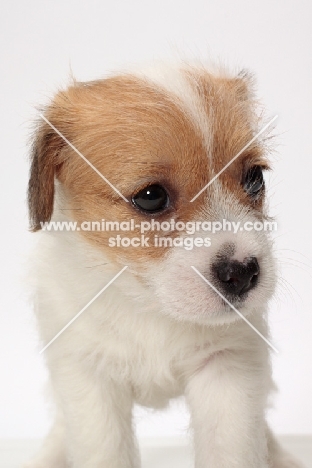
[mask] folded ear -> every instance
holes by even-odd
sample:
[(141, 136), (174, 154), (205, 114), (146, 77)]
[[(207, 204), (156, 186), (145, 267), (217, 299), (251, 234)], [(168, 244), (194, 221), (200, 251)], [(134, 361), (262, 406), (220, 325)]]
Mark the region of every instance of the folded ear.
[(238, 73), (237, 77), (233, 79), (233, 82), (237, 95), (241, 101), (245, 101), (254, 99), (254, 77), (252, 73), (245, 69), (243, 69)]
[(233, 93), (240, 102), (254, 101), (255, 97), (254, 75), (245, 69), (242, 69), (239, 73), (232, 77), (226, 77), (221, 78), (221, 81), (224, 85), (227, 88)]
[(40, 230), (42, 226), (41, 223), (50, 221), (53, 212), (54, 200), (54, 187), (55, 177), (60, 169), (64, 159), (63, 150), (67, 145), (64, 140), (48, 123), (52, 124), (62, 135), (69, 137), (73, 112), (72, 106), (70, 102), (68, 90), (67, 92), (58, 92), (51, 105), (44, 111), (44, 116), (48, 122), (43, 119), (39, 122), (33, 141), (31, 155), (31, 165), (28, 189), (28, 202), (30, 225), (32, 231)]
[(62, 145), (61, 139), (46, 122), (42, 121), (39, 126), (36, 132), (32, 148), (31, 157), (31, 165), (28, 189), (28, 202), (30, 225), (32, 231), (36, 231), (41, 229), (41, 223), (49, 221), (52, 215), (54, 200), (54, 180), (57, 161)]

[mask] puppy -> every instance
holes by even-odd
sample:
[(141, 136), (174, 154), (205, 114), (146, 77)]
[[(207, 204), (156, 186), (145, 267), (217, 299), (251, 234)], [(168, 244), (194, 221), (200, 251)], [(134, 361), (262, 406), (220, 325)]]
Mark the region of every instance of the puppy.
[[(37, 458), (26, 466), (35, 468), (139, 468), (140, 459), (132, 421), (132, 409), (135, 404), (162, 409), (173, 398), (184, 395), (191, 415), (196, 468), (297, 468), (301, 465), (282, 450), (268, 428), (265, 418), (267, 398), (272, 387), (267, 319), (267, 304), (274, 291), (275, 273), (271, 242), (265, 230), (243, 228), (267, 220), (263, 171), (269, 167), (263, 138), (257, 137), (261, 124), (250, 77), (245, 73), (235, 76), (223, 71), (182, 64), (178, 66), (160, 66), (85, 83), (74, 82), (67, 90), (58, 93), (44, 112), (34, 138), (29, 186), (29, 210), (32, 231), (37, 231), (38, 242), (33, 262), (33, 273), (36, 280), (35, 307), (45, 359), (49, 370), (56, 407), (54, 424)], [(223, 221), (241, 225), (235, 234), (229, 229), (207, 231), (207, 222), (217, 226)], [(194, 231), (181, 231), (183, 225), (195, 227)], [(108, 229), (105, 222), (114, 223), (115, 230)]]

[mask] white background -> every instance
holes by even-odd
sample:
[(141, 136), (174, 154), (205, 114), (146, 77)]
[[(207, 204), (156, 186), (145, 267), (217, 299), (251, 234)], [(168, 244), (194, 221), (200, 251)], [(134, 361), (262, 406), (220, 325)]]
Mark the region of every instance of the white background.
[[(312, 433), (312, 379), (311, 372), (312, 338), (311, 282), (312, 274), (311, 212), (312, 166), (311, 32), (312, 5), (310, 0), (263, 0), (259, 2), (247, 0), (216, 0), (100, 1), (90, 0), (86, 2), (34, 0), (25, 1), (2, 2), (0, 31), (2, 36), (1, 63), (1, 246), (0, 437), (41, 437), (48, 429), (50, 418), (42, 391), (46, 377), (42, 358), (38, 354), (38, 344), (34, 322), (19, 277), (34, 234), (28, 234), (25, 197), (28, 173), (27, 150), (26, 144), (30, 134), (36, 106), (45, 102), (58, 87), (67, 84), (70, 68), (77, 79), (85, 80), (103, 77), (109, 71), (125, 66), (161, 58), (184, 57), (205, 59), (211, 57), (233, 66), (251, 69), (257, 75), (259, 95), (268, 109), (268, 116), (279, 114), (276, 129), (277, 150), (273, 157), (274, 172), (269, 181), (271, 212), (278, 217), (279, 227), (276, 237), (276, 252), (281, 262), (280, 283), (276, 296), (271, 305), (272, 340), (281, 352), (274, 359), (274, 376), (280, 390), (274, 400), (275, 408), (269, 416), (274, 429), (280, 433)], [(138, 429), (141, 436), (178, 435), (187, 428), (188, 418), (181, 402), (166, 413), (138, 412)]]

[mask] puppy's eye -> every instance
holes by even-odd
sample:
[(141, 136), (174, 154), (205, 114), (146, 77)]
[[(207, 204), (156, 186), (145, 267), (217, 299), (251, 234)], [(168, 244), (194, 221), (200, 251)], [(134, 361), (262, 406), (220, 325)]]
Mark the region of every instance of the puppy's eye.
[(245, 191), (249, 196), (255, 200), (259, 198), (264, 188), (264, 184), (263, 171), (261, 166), (257, 165), (252, 167), (245, 173), (242, 184)]
[(162, 186), (157, 184), (153, 184), (143, 189), (132, 197), (132, 201), (135, 206), (144, 211), (148, 213), (154, 213), (159, 212), (163, 210), (168, 207), (169, 201), (169, 197), (166, 191)]

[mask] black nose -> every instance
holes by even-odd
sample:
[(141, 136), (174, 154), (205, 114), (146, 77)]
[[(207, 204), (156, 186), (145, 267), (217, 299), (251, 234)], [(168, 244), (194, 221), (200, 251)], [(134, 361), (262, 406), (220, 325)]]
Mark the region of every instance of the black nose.
[(257, 285), (260, 269), (257, 259), (254, 257), (250, 257), (241, 262), (236, 260), (224, 259), (220, 259), (213, 264), (212, 268), (214, 275), (218, 281), (218, 283), (225, 294), (232, 296), (241, 296), (249, 291)]

